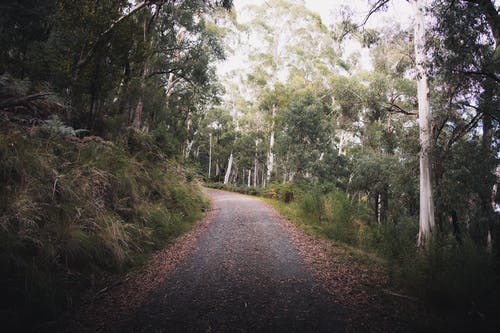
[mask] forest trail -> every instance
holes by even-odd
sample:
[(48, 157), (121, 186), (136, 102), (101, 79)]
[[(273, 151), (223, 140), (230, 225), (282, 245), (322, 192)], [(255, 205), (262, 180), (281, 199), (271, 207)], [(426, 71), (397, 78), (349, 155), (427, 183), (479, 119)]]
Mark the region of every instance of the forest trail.
[(214, 214), (206, 230), (195, 240), (194, 249), (128, 320), (120, 327), (119, 331), (150, 332), (217, 332), (296, 331), (334, 332), (343, 331), (341, 307), (333, 302), (309, 269), (273, 210), (260, 200), (247, 196), (215, 190), (207, 189), (206, 193), (212, 198)]

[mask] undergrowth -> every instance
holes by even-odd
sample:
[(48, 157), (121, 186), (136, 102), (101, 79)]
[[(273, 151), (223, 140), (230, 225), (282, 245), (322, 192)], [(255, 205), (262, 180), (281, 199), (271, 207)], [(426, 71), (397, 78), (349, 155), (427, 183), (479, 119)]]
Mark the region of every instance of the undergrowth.
[[(207, 186), (247, 194), (254, 193), (263, 197), (282, 214), (310, 234), (335, 241), (337, 245), (349, 250), (350, 254), (364, 261), (368, 260), (385, 266), (391, 282), (390, 288), (401, 290), (421, 304), (431, 315), (428, 322), (419, 324), (437, 331), (490, 331), (500, 325), (497, 314), (500, 303), (500, 268), (497, 255), (488, 252), (484, 245), (476, 243), (465, 233), (460, 241), (454, 235), (435, 232), (436, 236), (426, 245), (425, 249), (418, 250), (415, 245), (416, 235), (418, 231), (418, 220), (411, 218), (395, 222), (377, 223), (371, 211), (367, 207), (352, 200), (342, 191), (330, 186), (299, 186), (291, 184), (272, 184), (264, 189), (237, 187), (215, 183)], [(286, 196), (294, 200), (285, 200), (285, 195), (288, 191), (294, 194)]]
[(183, 168), (168, 159), (153, 145), (154, 139), (141, 138), (141, 134), (132, 131), (123, 136), (122, 144), (113, 144), (98, 137), (76, 138), (74, 133), (51, 130), (53, 124), (47, 123), (31, 133), (25, 129), (10, 123), (3, 123), (0, 138), (0, 272), (2, 276), (0, 310), (3, 327), (36, 330), (36, 326), (27, 328), (28, 323), (41, 323), (54, 320), (61, 312), (79, 303), (83, 293), (96, 288), (110, 276), (119, 275), (143, 262), (147, 254), (164, 246), (189, 228), (200, 215), (206, 203), (194, 179), (187, 180)]

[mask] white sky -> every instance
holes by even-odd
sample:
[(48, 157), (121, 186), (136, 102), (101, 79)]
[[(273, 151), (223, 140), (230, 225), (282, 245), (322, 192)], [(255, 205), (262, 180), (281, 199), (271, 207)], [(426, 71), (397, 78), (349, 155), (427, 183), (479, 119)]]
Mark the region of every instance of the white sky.
[[(355, 23), (361, 23), (367, 14), (370, 8), (369, 4), (375, 0), (351, 0), (347, 1), (333, 0), (303, 0), (307, 8), (315, 12), (320, 14), (324, 24), (328, 26), (339, 20), (334, 16), (343, 7), (349, 6), (352, 10)], [(375, 13), (369, 20), (366, 25), (367, 28), (381, 28), (389, 23), (391, 26), (397, 23), (403, 28), (408, 27), (411, 21), (412, 15), (412, 9), (410, 4), (405, 0), (392, 0), (387, 11)], [(222, 76), (232, 70), (244, 69), (248, 69), (248, 63), (246, 59), (247, 54), (242, 54), (243, 50), (240, 49), (240, 52), (233, 55), (227, 53), (228, 59), (224, 62), (218, 65), (218, 71)], [(368, 49), (362, 49), (360, 43), (356, 41), (349, 41), (344, 44), (344, 56), (348, 57), (352, 52), (358, 52), (361, 56), (360, 61), (362, 66), (368, 70), (372, 67)], [(265, 3), (265, 0), (234, 0), (233, 4), (237, 14), (238, 20), (241, 23), (245, 22), (248, 17), (246, 7), (250, 5), (261, 5)]]
[[(369, 2), (374, 2), (367, 0), (351, 0), (347, 1), (331, 0), (303, 0), (307, 8), (320, 14), (324, 23), (331, 24), (334, 20), (333, 12), (334, 13), (344, 6), (348, 6), (353, 9), (356, 17), (364, 18), (369, 10)], [(412, 15), (412, 9), (410, 4), (405, 0), (392, 0), (387, 12), (383, 13), (378, 13), (372, 16), (367, 25), (369, 27), (378, 27), (382, 26), (389, 20), (401, 23), (403, 27), (409, 22)], [(244, 18), (244, 8), (249, 5), (262, 5), (266, 0), (233, 0), (234, 6), (240, 18)]]

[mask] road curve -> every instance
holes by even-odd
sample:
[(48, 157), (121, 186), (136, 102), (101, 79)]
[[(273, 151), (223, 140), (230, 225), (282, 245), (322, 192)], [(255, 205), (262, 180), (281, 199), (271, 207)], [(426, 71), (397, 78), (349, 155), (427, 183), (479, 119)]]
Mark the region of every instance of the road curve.
[(258, 199), (233, 193), (207, 189), (206, 193), (212, 198), (213, 221), (198, 239), (191, 254), (179, 265), (153, 294), (118, 331), (132, 332), (339, 332), (343, 331), (342, 320), (342, 309), (329, 298), (304, 262), (285, 229), (276, 218), (271, 208)]

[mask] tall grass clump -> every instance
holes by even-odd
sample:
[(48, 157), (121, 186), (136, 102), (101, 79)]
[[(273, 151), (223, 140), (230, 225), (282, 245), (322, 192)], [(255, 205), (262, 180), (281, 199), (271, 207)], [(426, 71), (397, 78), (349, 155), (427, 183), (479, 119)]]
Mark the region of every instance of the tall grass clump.
[(318, 188), (314, 188), (311, 190), (306, 192), (301, 201), (301, 208), (302, 212), (306, 218), (311, 220), (314, 223), (320, 223), (325, 216), (325, 198)]
[(401, 284), (408, 292), (415, 296), (439, 317), (447, 318), (452, 317), (457, 319), (454, 323), (446, 322), (438, 323), (449, 329), (450, 325), (460, 331), (486, 331), (499, 324), (498, 311), (500, 293), (499, 286), (500, 280), (498, 263), (493, 254), (488, 252), (485, 247), (477, 244), (468, 237), (464, 237), (463, 241), (459, 242), (453, 237), (434, 237), (424, 248), (396, 259), (398, 264), (391, 267), (391, 271), (394, 275), (394, 280)]
[[(146, 137), (143, 142), (136, 134), (126, 134), (123, 142), (127, 142), (126, 136), (134, 136), (133, 146), (108, 142), (98, 137), (77, 138), (71, 129), (53, 130), (62, 126), (59, 120), (53, 119), (32, 133), (13, 123), (2, 123), (0, 138), (0, 273), (2, 277), (0, 311), (2, 322), (13, 329), (36, 330), (38, 324), (51, 321), (64, 310), (77, 304), (84, 293), (98, 288), (112, 276), (121, 274), (143, 260), (147, 253), (160, 248), (188, 229), (201, 214), (206, 203), (194, 179), (186, 180), (184, 168), (169, 159), (154, 143), (160, 139)], [(27, 327), (28, 323), (34, 323), (34, 327)]]
[(318, 185), (302, 184), (280, 184), (272, 183), (264, 191), (264, 196), (280, 200), (274, 204), (284, 215), (302, 225), (306, 230), (326, 238), (357, 246), (367, 247), (374, 232), (369, 210), (351, 199), (344, 192), (329, 184)]

